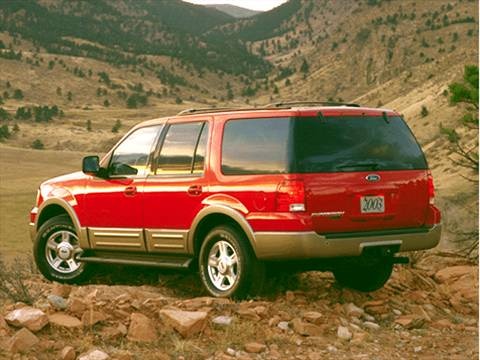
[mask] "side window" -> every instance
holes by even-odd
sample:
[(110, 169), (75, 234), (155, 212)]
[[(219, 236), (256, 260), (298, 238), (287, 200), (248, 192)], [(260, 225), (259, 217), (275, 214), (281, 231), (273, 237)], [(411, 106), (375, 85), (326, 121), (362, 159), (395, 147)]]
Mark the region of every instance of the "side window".
[(164, 125), (159, 126), (151, 126), (139, 129), (130, 134), (114, 151), (110, 161), (109, 172), (112, 175), (146, 175), (146, 169), (148, 165), (148, 160), (151, 153), (154, 141)]
[(291, 118), (265, 118), (263, 119), (251, 119), (229, 120), (225, 125), (222, 144), (222, 173), (226, 175), (257, 174), (286, 173), (289, 168), (289, 145), (291, 122)]
[(203, 122), (197, 122), (195, 123), (190, 123), (174, 124), (170, 126), (163, 142), (156, 166), (156, 174), (174, 174), (178, 175), (187, 174), (198, 174), (203, 173), (208, 133), (208, 124)]

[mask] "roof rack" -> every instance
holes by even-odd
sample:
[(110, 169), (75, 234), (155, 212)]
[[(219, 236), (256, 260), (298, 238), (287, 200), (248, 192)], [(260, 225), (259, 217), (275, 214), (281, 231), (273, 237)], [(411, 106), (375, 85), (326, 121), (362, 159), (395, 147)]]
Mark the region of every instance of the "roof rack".
[(285, 107), (289, 107), (293, 105), (312, 105), (333, 106), (341, 106), (356, 107), (360, 107), (360, 105), (355, 103), (331, 102), (333, 101), (289, 101), (287, 102), (277, 102), (266, 105), (266, 107), (275, 108)]
[(196, 108), (192, 108), (181, 111), (176, 116), (181, 116), (198, 114), (209, 113), (221, 112), (234, 111), (243, 111), (264, 110), (284, 108), (289, 108), (295, 105), (311, 105), (334, 106), (341, 106), (356, 107), (360, 107), (360, 104), (350, 103), (335, 102), (323, 101), (291, 101), (287, 102), (277, 102), (269, 104), (263, 106), (253, 107), (216, 107)]
[(267, 108), (262, 106), (260, 107), (220, 107), (198, 108), (192, 108), (181, 111), (176, 115), (179, 116), (190, 115), (197, 114), (208, 113), (217, 112), (238, 111), (258, 110), (265, 109)]

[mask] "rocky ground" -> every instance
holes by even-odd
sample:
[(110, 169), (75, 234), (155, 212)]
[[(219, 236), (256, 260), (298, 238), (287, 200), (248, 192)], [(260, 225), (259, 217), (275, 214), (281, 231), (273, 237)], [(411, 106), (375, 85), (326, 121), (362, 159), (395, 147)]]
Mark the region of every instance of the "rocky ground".
[(149, 271), (141, 275), (132, 274), (132, 268), (115, 271), (115, 276), (101, 276), (88, 285), (71, 286), (49, 283), (36, 274), (28, 282), (29, 291), (36, 294), (33, 305), (0, 300), (0, 359), (60, 359), (64, 360), (143, 359), (384, 359), (478, 359), (478, 267), (461, 259), (429, 254), (412, 267), (398, 266), (385, 288), (375, 292), (365, 294), (338, 287), (329, 273), (314, 272), (271, 280), (264, 297), (242, 302), (204, 297), (197, 276), (190, 274), (183, 275)]

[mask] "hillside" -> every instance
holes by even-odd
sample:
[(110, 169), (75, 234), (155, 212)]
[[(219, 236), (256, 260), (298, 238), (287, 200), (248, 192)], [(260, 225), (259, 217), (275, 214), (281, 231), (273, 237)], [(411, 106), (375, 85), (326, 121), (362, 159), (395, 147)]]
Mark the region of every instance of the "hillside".
[[(13, 135), (6, 141), (8, 145), (29, 148), (38, 140), (47, 149), (103, 152), (132, 125), (141, 120), (175, 113), (185, 108), (218, 105), (264, 104), (279, 100), (322, 99), (355, 101), (365, 105), (392, 108), (402, 112), (425, 150), (436, 180), (438, 203), (445, 208), (445, 223), (453, 222), (456, 229), (476, 229), (476, 220), (468, 215), (477, 210), (477, 191), (463, 176), (467, 175), (451, 163), (447, 139), (440, 134), (439, 125), (456, 127), (462, 108), (449, 105), (448, 85), (462, 78), (464, 65), (478, 63), (478, 2), (469, 0), (413, 1), (383, 0), (334, 1), (292, 0), (270, 11), (245, 19), (236, 19), (215, 9), (184, 3), (179, 0), (165, 1), (102, 0), (97, 2), (56, 0), (5, 2), (0, 7), (0, 120)], [(470, 145), (477, 141), (477, 133), (469, 132), (463, 134)], [(453, 239), (456, 235), (447, 231), (444, 239)], [(120, 127), (111, 132), (118, 120)]]
[(258, 11), (257, 11), (236, 6), (228, 4), (214, 4), (212, 5), (206, 5), (207, 7), (211, 7), (216, 9), (229, 15), (236, 18), (246, 18), (251, 17), (260, 13), (262, 12)]

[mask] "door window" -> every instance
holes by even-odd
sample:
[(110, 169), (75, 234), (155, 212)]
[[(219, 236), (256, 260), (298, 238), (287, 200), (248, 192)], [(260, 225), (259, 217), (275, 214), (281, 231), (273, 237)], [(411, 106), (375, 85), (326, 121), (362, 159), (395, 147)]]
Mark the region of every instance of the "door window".
[(164, 125), (146, 127), (136, 130), (123, 140), (119, 146), (115, 149), (111, 158), (109, 169), (110, 175), (130, 175), (145, 176), (149, 158), (153, 148), (155, 140)]
[(203, 173), (208, 135), (208, 124), (203, 122), (197, 122), (195, 123), (186, 123), (170, 125), (162, 145), (156, 168), (156, 174), (199, 174)]

